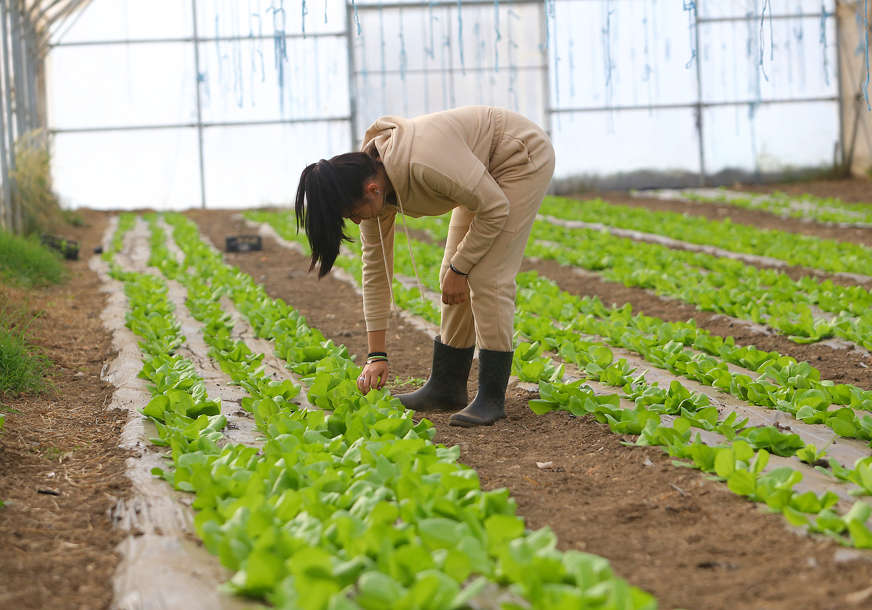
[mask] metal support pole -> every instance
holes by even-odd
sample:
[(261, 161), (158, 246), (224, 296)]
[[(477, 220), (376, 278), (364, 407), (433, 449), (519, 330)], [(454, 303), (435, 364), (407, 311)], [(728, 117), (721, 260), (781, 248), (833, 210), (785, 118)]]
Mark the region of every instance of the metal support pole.
[(204, 158), (203, 131), (201, 89), (199, 47), (199, 38), (197, 18), (197, 0), (192, 0), (193, 30), (193, 39), (195, 63), (196, 97), (197, 123), (199, 165), (201, 196), (201, 208), (206, 209), (206, 194), (205, 181)]
[(26, 23), (26, 30), (25, 45), (27, 52), (27, 69), (26, 74), (28, 86), (28, 93), (29, 105), (28, 109), (31, 121), (31, 129), (39, 129), (44, 127), (41, 120), (38, 110), (38, 97), (36, 77), (37, 64), (40, 60), (37, 53), (37, 37), (35, 28), (33, 23)]
[(16, 189), (13, 174), (16, 168), (14, 144), (15, 140), (15, 128), (14, 115), (12, 109), (12, 59), (10, 51), (9, 20), (8, 0), (0, 0), (0, 46), (0, 59), (3, 63), (3, 91), (6, 126), (2, 148), (5, 158), (8, 159), (7, 168), (8, 181), (4, 181), (4, 194), (7, 198), (7, 217), (9, 221), (9, 227), (12, 232), (18, 232), (16, 221), (17, 215), (15, 211), (17, 206), (14, 196)]
[(699, 186), (705, 186), (707, 181), (707, 174), (705, 156), (704, 121), (703, 98), (701, 60), (699, 50), (703, 47), (700, 43), (700, 19), (697, 9), (694, 9), (695, 15), (695, 53), (697, 88), (696, 123), (698, 135), (699, 163)]
[[(12, 194), (7, 156), (7, 141), (5, 124), (6, 120), (5, 108), (6, 104), (6, 87), (3, 78), (6, 71), (5, 46), (0, 46), (0, 182), (2, 182), (2, 193), (0, 193), (0, 228), (12, 232)], [(5, 0), (0, 0), (0, 19), (5, 18)]]
[(34, 114), (34, 93), (32, 89), (32, 81), (31, 72), (33, 64), (33, 58), (31, 54), (30, 35), (30, 29), (29, 25), (26, 21), (23, 11), (19, 9), (19, 20), (20, 22), (19, 31), (22, 60), (21, 69), (21, 77), (23, 89), (23, 94), (22, 99), (25, 118), (26, 130), (29, 132), (36, 128), (36, 122)]
[(348, 62), (348, 73), (350, 125), (350, 135), (351, 149), (355, 151), (359, 149), (361, 143), (358, 142), (357, 109), (357, 85), (354, 50), (353, 45), (354, 36), (352, 32), (357, 30), (353, 30), (353, 15), (354, 7), (353, 3), (347, 0), (345, 3), (346, 19), (346, 31)]
[(21, 45), (21, 34), (20, 30), (21, 22), (16, 0), (11, 0), (10, 25), (12, 51), (11, 55), (14, 67), (13, 75), (14, 89), (14, 107), (17, 126), (16, 139), (20, 139), (27, 131), (25, 92), (25, 86), (22, 71), (23, 61)]

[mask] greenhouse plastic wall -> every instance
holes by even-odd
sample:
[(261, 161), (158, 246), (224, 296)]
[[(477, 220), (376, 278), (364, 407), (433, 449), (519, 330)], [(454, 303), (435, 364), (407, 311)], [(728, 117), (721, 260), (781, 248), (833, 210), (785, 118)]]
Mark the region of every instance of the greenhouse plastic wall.
[(39, 85), (42, 65), (39, 57), (37, 32), (17, 0), (0, 0), (0, 229), (19, 232), (23, 225), (22, 211), (15, 198), (15, 143), (28, 134), (44, 127), (44, 110), (41, 106), (42, 97)]
[(549, 130), (557, 150), (556, 189), (565, 191), (585, 187), (635, 187), (729, 182), (738, 178), (758, 179), (841, 163), (844, 156), (837, 25), (834, 0), (727, 0), (691, 2), (683, 0), (418, 0), (94, 0), (49, 54), (49, 115), (55, 143), (55, 185), (67, 205), (112, 208), (246, 207), (290, 202), (301, 169), (310, 162), (356, 148), (367, 125), (381, 114), (415, 115), (467, 104), (503, 105), (531, 117)]

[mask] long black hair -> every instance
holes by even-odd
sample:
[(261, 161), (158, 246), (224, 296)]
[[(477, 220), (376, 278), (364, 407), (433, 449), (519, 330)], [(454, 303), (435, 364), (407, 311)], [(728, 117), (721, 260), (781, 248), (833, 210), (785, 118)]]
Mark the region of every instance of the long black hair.
[(377, 174), (380, 162), (366, 153), (354, 152), (337, 155), (329, 160), (323, 159), (306, 167), (301, 174), (295, 201), (295, 213), (298, 231), (304, 227), (312, 253), (309, 272), (319, 263), (319, 279), (329, 273), (339, 253), (341, 242), (352, 240), (344, 231), (345, 216), (351, 212), (355, 202), (362, 198), (364, 183)]

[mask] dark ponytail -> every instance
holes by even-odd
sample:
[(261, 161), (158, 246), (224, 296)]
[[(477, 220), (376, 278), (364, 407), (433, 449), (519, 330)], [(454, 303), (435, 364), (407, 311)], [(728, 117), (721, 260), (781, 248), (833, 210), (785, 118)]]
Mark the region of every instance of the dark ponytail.
[(319, 263), (319, 278), (329, 273), (339, 253), (341, 242), (352, 240), (344, 231), (345, 216), (351, 212), (355, 202), (363, 198), (363, 188), (366, 180), (375, 176), (380, 163), (365, 153), (343, 153), (328, 160), (323, 159), (306, 167), (301, 174), (295, 200), (295, 213), (298, 233), (302, 225), (306, 233), (311, 251), (310, 272)]

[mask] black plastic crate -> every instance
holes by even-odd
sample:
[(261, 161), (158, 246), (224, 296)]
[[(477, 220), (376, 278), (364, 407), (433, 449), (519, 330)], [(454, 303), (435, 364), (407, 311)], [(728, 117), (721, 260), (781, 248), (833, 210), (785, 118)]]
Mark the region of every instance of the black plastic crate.
[(228, 236), (225, 240), (226, 252), (237, 252), (260, 251), (262, 250), (262, 240), (260, 235), (237, 235), (235, 236)]
[(44, 234), (41, 237), (41, 243), (47, 247), (51, 248), (59, 252), (68, 260), (78, 260), (79, 246), (78, 241), (63, 238), (58, 236)]

